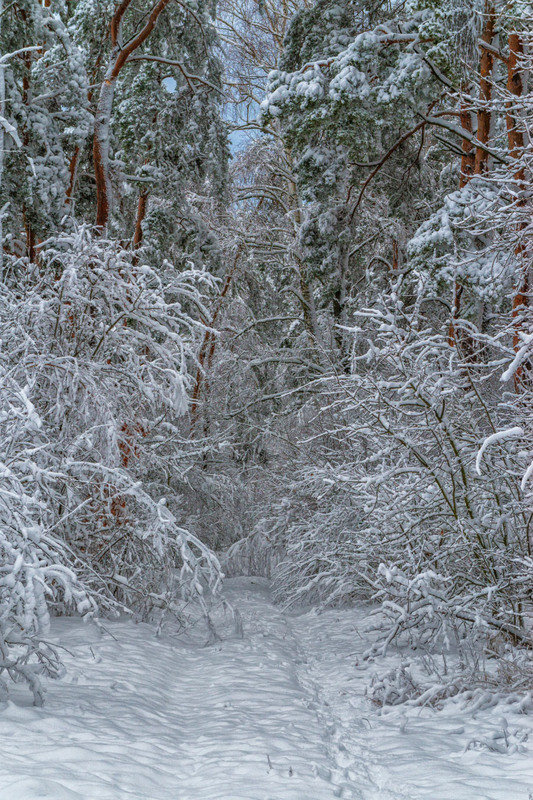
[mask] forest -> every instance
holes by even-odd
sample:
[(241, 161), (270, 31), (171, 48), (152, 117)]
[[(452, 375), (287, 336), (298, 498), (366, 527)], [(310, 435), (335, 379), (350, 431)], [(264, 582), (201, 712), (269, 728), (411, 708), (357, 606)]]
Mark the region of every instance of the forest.
[(524, 0), (218, 0), (31, 0), (0, 0), (0, 697), (5, 703), (17, 682), (41, 705), (47, 679), (63, 675), (63, 654), (49, 635), (50, 621), (65, 616), (97, 622), (120, 617), (151, 623), (158, 632), (203, 621), (214, 641), (218, 632), (211, 616), (227, 576), (267, 577), (277, 603), (284, 609), (371, 608), (374, 632), (364, 658), (407, 651), (424, 666), (422, 680), (401, 666), (374, 678), (366, 691), (376, 705), (397, 705), (416, 698), (433, 703), (482, 687), (487, 693), (528, 693), (533, 681), (531, 622), (533, 611), (533, 318), (531, 313), (533, 124), (533, 8)]

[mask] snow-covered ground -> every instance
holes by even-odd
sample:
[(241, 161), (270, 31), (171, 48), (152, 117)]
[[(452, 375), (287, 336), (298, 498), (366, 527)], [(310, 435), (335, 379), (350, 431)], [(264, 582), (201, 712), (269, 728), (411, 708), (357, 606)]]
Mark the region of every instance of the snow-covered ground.
[(0, 715), (0, 800), (262, 800), (376, 800), (529, 800), (533, 795), (533, 761), (527, 735), (533, 731), (533, 720), (508, 705), (477, 712), (449, 700), (441, 710), (401, 707), (380, 715), (363, 694), (373, 665), (360, 662), (368, 643), (364, 634), (364, 610), (345, 610), (288, 617), (273, 606), (264, 580), (239, 578), (228, 581), (225, 594), (242, 619), (244, 633), (220, 612), (216, 621), (222, 639), (206, 646), (206, 635), (198, 629), (186, 635), (155, 638), (150, 625), (108, 621), (104, 635), (71, 619), (56, 620), (53, 633), (66, 649), (67, 679), (49, 684), (46, 707), (33, 708), (20, 692)]

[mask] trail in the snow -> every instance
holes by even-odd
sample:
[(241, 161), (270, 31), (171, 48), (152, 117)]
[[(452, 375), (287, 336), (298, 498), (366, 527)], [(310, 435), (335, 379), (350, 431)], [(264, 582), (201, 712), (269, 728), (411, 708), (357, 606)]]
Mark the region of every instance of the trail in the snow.
[(315, 696), (316, 707), (327, 734), (325, 741), (331, 758), (337, 765), (332, 778), (347, 799), (355, 786), (365, 800), (533, 800), (533, 762), (530, 749), (533, 738), (533, 719), (504, 701), (494, 707), (475, 711), (459, 696), (443, 703), (441, 708), (410, 706), (404, 705), (380, 710), (372, 706), (364, 694), (373, 670), (383, 672), (401, 663), (401, 654), (393, 653), (370, 664), (362, 658), (371, 641), (365, 630), (368, 624), (368, 611), (362, 608), (318, 612), (312, 611), (292, 619), (290, 625), (307, 660), (305, 672), (300, 674), (300, 680)]
[[(373, 666), (360, 660), (368, 644), (363, 631), (365, 612), (359, 609), (287, 616), (272, 604), (265, 580), (240, 578), (227, 581), (226, 597), (243, 619), (243, 637), (220, 608), (213, 619), (222, 639), (206, 647), (207, 631), (155, 638), (152, 626), (127, 622), (107, 622), (105, 636), (73, 619), (57, 619), (53, 635), (71, 652), (65, 655), (69, 672), (65, 681), (50, 683), (45, 709), (22, 705), (22, 693), (0, 713), (0, 800), (314, 800), (530, 800), (533, 795), (533, 765), (528, 755), (527, 735), (533, 728), (531, 719), (507, 709), (470, 714), (454, 701), (437, 713), (434, 709), (398, 708), (381, 715), (363, 696)], [(490, 751), (490, 741), (498, 741), (503, 728), (506, 742), (521, 742), (520, 747), (503, 754)]]
[(33, 800), (44, 797), (59, 800), (327, 800), (339, 796), (331, 780), (329, 758), (319, 721), (297, 676), (295, 662), (298, 658), (296, 643), (281, 612), (273, 607), (264, 581), (239, 579), (228, 582), (227, 597), (239, 609), (246, 634), (240, 639), (225, 626), (226, 639), (209, 646), (155, 638), (150, 627), (129, 622), (105, 624), (110, 633), (101, 639), (95, 631), (86, 645), (88, 631), (72, 620), (57, 620), (57, 631), (75, 657), (68, 657), (69, 676), (66, 681), (50, 685), (45, 709), (21, 708), (12, 704), (0, 715), (0, 800)]
[[(355, 660), (351, 651), (346, 659), (346, 644), (357, 650), (357, 639), (343, 626), (342, 649), (335, 640), (340, 628), (329, 611), (323, 619), (312, 612), (289, 621), (292, 634), (297, 642), (300, 655), (298, 674), (300, 683), (306, 690), (319, 719), (324, 735), (324, 741), (332, 767), (332, 781), (336, 788), (335, 796), (350, 800), (419, 800), (411, 785), (402, 786), (379, 768), (379, 756), (368, 745), (370, 721), (362, 709), (366, 704), (363, 696), (339, 680), (338, 667), (340, 662), (353, 676)], [(359, 649), (364, 640), (359, 635)]]

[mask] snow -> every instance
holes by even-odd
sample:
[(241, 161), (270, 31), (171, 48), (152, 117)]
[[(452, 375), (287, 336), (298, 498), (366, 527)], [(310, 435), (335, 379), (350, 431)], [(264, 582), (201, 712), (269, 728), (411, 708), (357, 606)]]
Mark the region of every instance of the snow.
[[(382, 672), (401, 661), (397, 653), (378, 658), (372, 663), (364, 662), (362, 655), (368, 647), (368, 612), (360, 608), (352, 610), (332, 610), (321, 613), (311, 612), (293, 621), (293, 628), (302, 648), (308, 655), (304, 685), (314, 688), (317, 707), (328, 734), (328, 751), (336, 766), (333, 771), (333, 781), (342, 791), (341, 797), (351, 800), (500, 800), (528, 800), (533, 789), (533, 765), (526, 737), (532, 738), (533, 719), (500, 704), (489, 709), (475, 711), (474, 704), (469, 707), (459, 698), (445, 701), (440, 710), (431, 707), (403, 704), (382, 711), (370, 705), (364, 694), (372, 671)], [(494, 743), (504, 740), (509, 744), (518, 743), (516, 752), (498, 753)]]
[[(363, 608), (288, 616), (272, 604), (267, 583), (259, 578), (229, 579), (224, 593), (241, 618), (238, 623), (220, 607), (213, 617), (220, 639), (206, 645), (207, 633), (199, 625), (180, 634), (168, 631), (156, 639), (152, 626), (126, 621), (105, 622), (103, 634), (75, 619), (54, 620), (52, 636), (64, 647), (68, 674), (63, 681), (49, 681), (46, 707), (32, 708), (22, 689), (0, 714), (0, 800), (255, 800), (427, 800), (526, 800), (533, 787), (533, 766), (526, 739), (533, 726), (529, 717), (507, 707), (469, 712), (460, 701), (447, 701), (442, 709), (399, 706), (381, 714), (364, 695), (372, 670), (392, 663), (393, 655), (372, 664), (361, 660), (369, 641), (364, 629), (368, 614)], [(498, 742), (517, 743), (516, 747), (499, 752)]]
[(477, 454), (475, 464), (476, 472), (481, 476), (481, 461), (484, 454), (487, 449), (494, 444), (514, 438), (522, 437), (524, 434), (523, 428), (519, 427), (514, 427), (503, 431), (499, 431), (488, 436), (482, 444)]
[(533, 341), (533, 334), (528, 334), (521, 332), (519, 332), (520, 339), (522, 340), (522, 344), (511, 363), (501, 376), (501, 382), (506, 382), (512, 379), (521, 365), (529, 356), (531, 349), (531, 345)]

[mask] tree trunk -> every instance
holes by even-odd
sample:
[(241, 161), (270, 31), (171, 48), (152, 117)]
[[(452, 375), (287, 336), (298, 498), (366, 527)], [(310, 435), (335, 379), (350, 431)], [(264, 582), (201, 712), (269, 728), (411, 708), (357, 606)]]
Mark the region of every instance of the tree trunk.
[[(475, 150), (470, 140), (466, 138), (462, 138), (462, 145), (461, 170), (459, 181), (459, 189), (463, 188), (467, 185), (475, 171)], [(463, 286), (456, 281), (454, 288), (454, 295), (452, 311), (452, 319), (450, 323), (448, 337), (448, 343), (452, 346), (457, 345), (457, 338), (456, 323), (460, 310), (461, 299), (463, 291)], [(468, 134), (472, 134), (473, 131), (471, 111), (463, 104), (460, 111), (460, 121), (462, 129)]]
[(103, 231), (107, 225), (112, 205), (112, 194), (109, 151), (110, 123), (116, 80), (129, 58), (146, 40), (153, 30), (161, 13), (171, 0), (160, 0), (153, 6), (146, 19), (144, 26), (126, 45), (122, 45), (122, 21), (133, 0), (123, 0), (116, 9), (110, 24), (112, 50), (105, 77), (101, 87), (96, 111), (93, 146), (93, 157), (96, 182), (97, 206), (96, 225)]
[(97, 204), (96, 225), (103, 230), (107, 226), (112, 202), (112, 191), (110, 173), (109, 148), (110, 122), (116, 79), (119, 74), (113, 75), (116, 59), (114, 52), (104, 81), (101, 86), (95, 118), (93, 148), (93, 157), (96, 182)]
[[(489, 105), (492, 98), (492, 75), (494, 64), (494, 57), (490, 50), (481, 44), (480, 66), (479, 105), (477, 116), (477, 138), (481, 144), (486, 146), (490, 140), (491, 118), (491, 111)], [(473, 174), (482, 175), (488, 171), (488, 162), (489, 154), (480, 147), (473, 148), (471, 141), (465, 138), (462, 142), (461, 173), (459, 183), (459, 189), (464, 188), (470, 180)], [(463, 287), (456, 282), (454, 288), (454, 295), (452, 311), (452, 317), (449, 328), (448, 341), (451, 346), (456, 346), (457, 339), (456, 321), (459, 315), (463, 291)], [(486, 0), (484, 26), (481, 38), (481, 42), (491, 46), (494, 38), (495, 26), (495, 10), (490, 0)], [(461, 128), (471, 135), (473, 130), (471, 112), (464, 104), (460, 111)]]
[[(479, 109), (477, 115), (477, 137), (481, 144), (487, 145), (490, 137), (491, 119), (490, 103), (492, 99), (492, 75), (494, 63), (494, 57), (490, 50), (481, 46), (479, 100)], [(491, 2), (487, 0), (485, 10), (485, 21), (481, 41), (490, 46), (494, 37), (496, 16), (494, 7)], [(475, 156), (475, 174), (484, 174), (488, 169), (488, 162), (489, 154), (484, 150), (478, 147)]]
[[(308, 269), (299, 254), (295, 253), (300, 287), (300, 294), (303, 316), (303, 321), (311, 351), (316, 351), (320, 341), (313, 294), (308, 275)], [(292, 157), (289, 149), (285, 146), (284, 153), (287, 164), (289, 176), (287, 180), (288, 193), (294, 210), (294, 234), (296, 239), (302, 223), (302, 217), (301, 206), (296, 183), (292, 176)]]
[[(523, 83), (520, 65), (520, 60), (524, 52), (522, 42), (518, 33), (512, 32), (509, 36), (509, 48), (507, 84), (506, 88), (510, 96), (506, 104), (506, 120), (509, 154), (513, 159), (518, 160), (522, 157), (524, 146), (524, 136), (517, 123), (517, 112), (514, 106), (513, 98), (520, 98), (523, 93)], [(523, 325), (523, 311), (529, 304), (529, 268), (523, 243), (519, 242), (514, 250), (519, 264), (516, 290), (513, 298), (512, 313), (514, 324), (514, 330), (513, 343), (516, 351), (521, 345), (520, 333)], [(525, 172), (523, 166), (519, 166), (514, 175), (514, 179), (516, 186), (515, 190), (519, 195), (518, 207), (523, 208), (525, 204)], [(523, 368), (519, 368), (516, 373), (514, 386), (519, 387), (523, 374)], [(518, 231), (523, 230), (526, 223), (522, 221), (518, 227)]]
[(75, 149), (74, 153), (69, 162), (69, 185), (67, 189), (65, 201), (67, 210), (70, 210), (72, 205), (72, 200), (77, 176), (79, 160), (81, 149), (79, 145)]
[(234, 278), (242, 251), (242, 244), (237, 251), (233, 266), (226, 276), (225, 280), (209, 325), (210, 330), (205, 332), (198, 358), (198, 367), (193, 391), (191, 407), (191, 436), (196, 427), (198, 421), (200, 409), (200, 397), (204, 383), (207, 387), (207, 382), (205, 378), (206, 366), (209, 370), (212, 364), (216, 342), (215, 334), (212, 332), (223, 306), (225, 297), (228, 293)]
[[(5, 65), (0, 62), (0, 118), (5, 117)], [(4, 162), (5, 134), (4, 126), (0, 123), (0, 198), (2, 195), (3, 170)], [(0, 207), (0, 275), (3, 270), (3, 254), (4, 250), (3, 237), (3, 218), (8, 205), (3, 203)], [(3, 0), (0, 0), (0, 24), (1, 26)]]
[(142, 225), (145, 218), (148, 204), (148, 191), (142, 191), (139, 196), (133, 243), (134, 248), (138, 248), (141, 244), (143, 236)]

